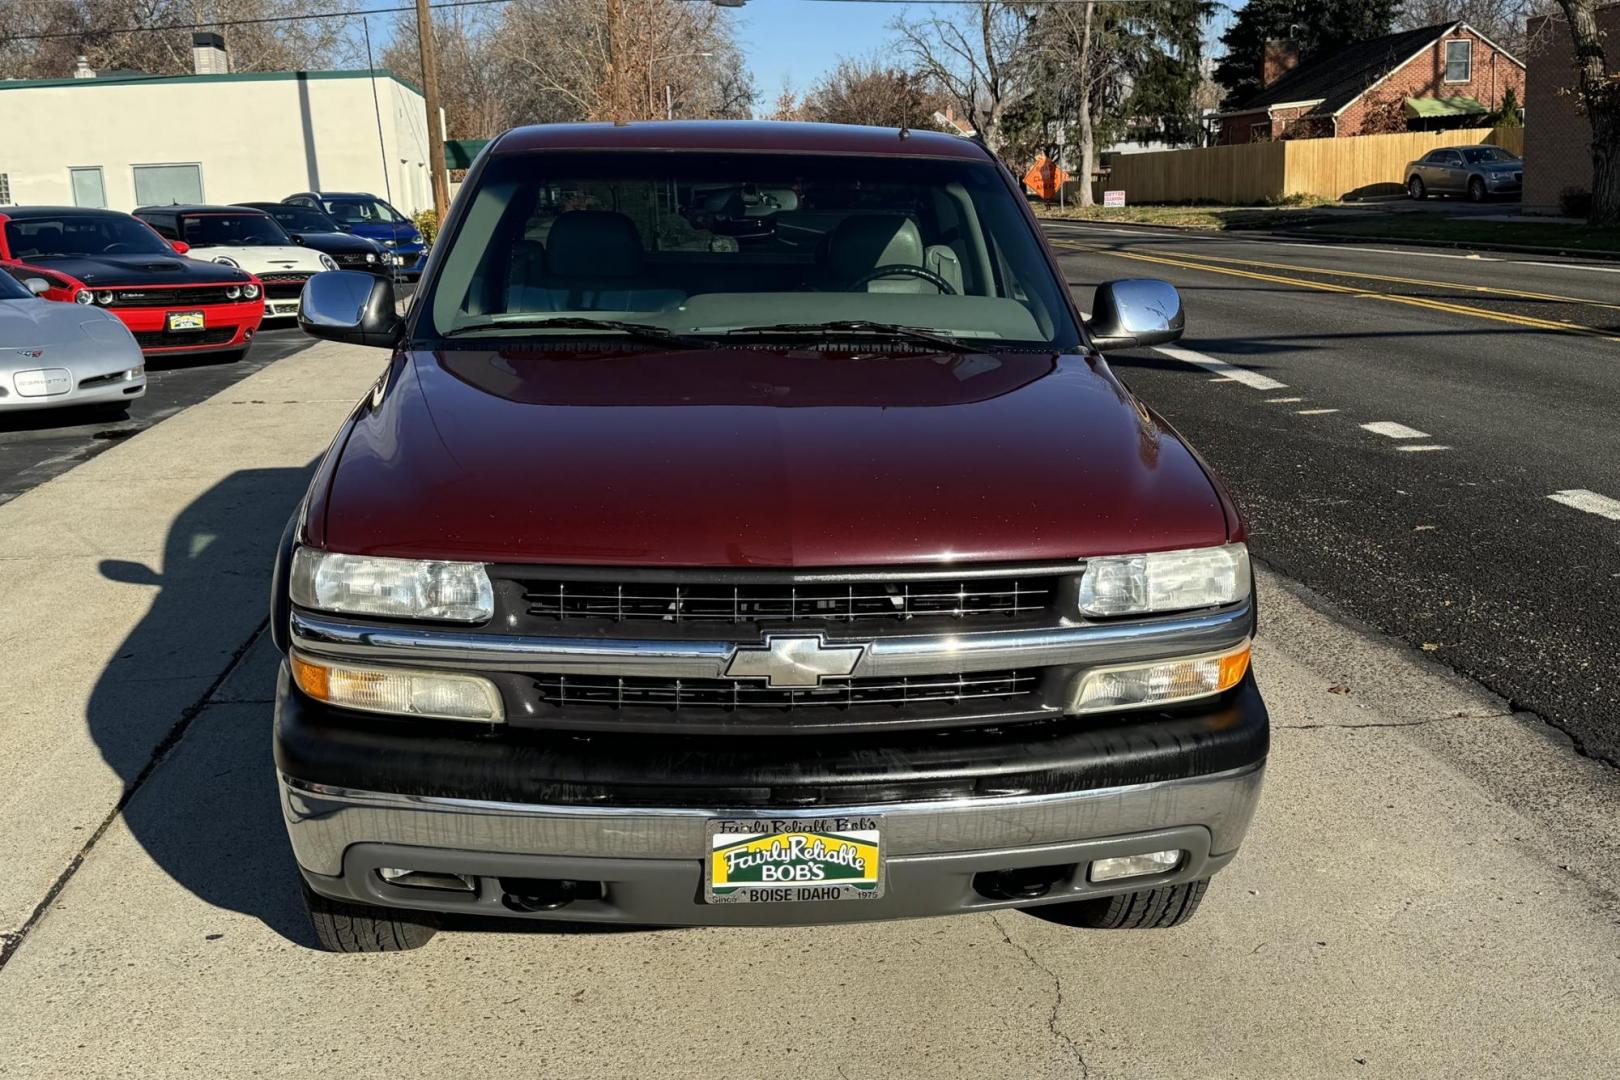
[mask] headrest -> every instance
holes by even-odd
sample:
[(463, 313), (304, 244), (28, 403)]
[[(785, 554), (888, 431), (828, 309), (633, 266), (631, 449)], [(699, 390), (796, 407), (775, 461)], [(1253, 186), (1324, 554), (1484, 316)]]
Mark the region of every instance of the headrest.
[(594, 279), (634, 277), (641, 273), (643, 252), (639, 236), (631, 219), (623, 214), (609, 211), (570, 211), (559, 216), (552, 225), (546, 244), (547, 269), (550, 276)]
[(830, 234), (828, 252), (830, 268), (837, 277), (847, 280), (854, 280), (879, 266), (896, 264), (914, 266), (923, 265), (924, 247), (919, 229), (914, 221), (902, 215), (857, 215), (846, 218)]

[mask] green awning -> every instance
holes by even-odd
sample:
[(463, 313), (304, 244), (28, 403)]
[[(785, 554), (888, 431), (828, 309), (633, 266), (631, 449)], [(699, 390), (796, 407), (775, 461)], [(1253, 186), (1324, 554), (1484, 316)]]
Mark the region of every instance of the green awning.
[(466, 139), (462, 140), (447, 140), (444, 145), (445, 149), (446, 168), (454, 170), (469, 168), (479, 152), (489, 143), (489, 139)]
[(1404, 103), (1404, 115), (1410, 119), (1425, 119), (1481, 115), (1486, 114), (1489, 110), (1474, 98), (1465, 96), (1442, 98), (1405, 98)]

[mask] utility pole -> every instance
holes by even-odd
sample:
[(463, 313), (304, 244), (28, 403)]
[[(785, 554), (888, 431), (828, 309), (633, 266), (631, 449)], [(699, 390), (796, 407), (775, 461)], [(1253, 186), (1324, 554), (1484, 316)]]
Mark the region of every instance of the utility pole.
[(429, 166), (431, 174), (434, 205), (438, 222), (442, 225), (448, 210), (448, 182), (445, 163), (443, 131), (441, 126), (436, 57), (433, 42), (429, 0), (416, 0), (416, 13), (426, 110), (428, 115)]

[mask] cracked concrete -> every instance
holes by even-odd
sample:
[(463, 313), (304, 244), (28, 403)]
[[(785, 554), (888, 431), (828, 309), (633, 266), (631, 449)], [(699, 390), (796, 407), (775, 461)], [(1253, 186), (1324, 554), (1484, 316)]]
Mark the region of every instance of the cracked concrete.
[(1062, 1030), (1059, 1025), (1064, 1003), (1064, 993), (1061, 975), (1046, 965), (1028, 947), (1013, 939), (1001, 912), (989, 916), (999, 930), (1006, 944), (1020, 952), (1030, 964), (1049, 978), (1052, 986), (1052, 1003), (1047, 1025), (1052, 1036), (1067, 1052), (1079, 1068), (1082, 1080), (1089, 1078), (1089, 1069), (1081, 1049), (1074, 1039)]

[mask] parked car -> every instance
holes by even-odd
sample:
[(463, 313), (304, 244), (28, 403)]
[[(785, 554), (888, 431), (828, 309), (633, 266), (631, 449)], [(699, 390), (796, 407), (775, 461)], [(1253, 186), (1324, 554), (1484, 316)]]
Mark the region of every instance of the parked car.
[(399, 273), (410, 281), (419, 278), (425, 266), (427, 247), (420, 232), (411, 220), (386, 201), (370, 193), (358, 192), (304, 192), (287, 197), (283, 202), (319, 208), (357, 235), (378, 241), (397, 254), (400, 260)]
[(146, 379), (143, 354), (133, 336), (118, 318), (104, 309), (48, 302), (41, 295), (52, 286), (38, 275), (19, 279), (0, 271), (0, 413), (68, 406), (93, 406), (108, 414), (123, 415), (131, 402), (145, 393)]
[(1419, 201), (1429, 195), (1460, 195), (1476, 203), (1493, 196), (1520, 196), (1523, 184), (1523, 161), (1500, 147), (1485, 145), (1438, 148), (1406, 166), (1406, 185), (1409, 198)]
[(379, 274), (392, 274), (400, 260), (396, 254), (379, 242), (354, 234), (346, 227), (340, 225), (321, 209), (295, 204), (272, 202), (251, 202), (234, 205), (264, 212), (274, 219), (295, 243), (329, 256), (340, 269), (362, 270)]
[(65, 207), (0, 207), (0, 265), (16, 276), (38, 278), (46, 283), (45, 298), (104, 308), (116, 315), (130, 330), (146, 355), (219, 353), (228, 360), (245, 354), (264, 317), (264, 301), (260, 282), (241, 269), (183, 258), (189, 249), (183, 241), (168, 243), (145, 223), (129, 215), (106, 210)]
[(266, 319), (296, 317), (304, 284), (317, 273), (338, 268), (331, 256), (297, 245), (267, 213), (233, 206), (172, 205), (137, 208), (133, 213), (165, 237), (187, 243), (190, 256), (249, 271), (263, 284)]
[[(341, 952), (406, 948), (427, 940), (438, 912), (628, 924), (803, 924), (1045, 906), (1066, 923), (1105, 928), (1174, 926), (1193, 914), (1212, 875), (1234, 858), (1258, 797), (1268, 742), (1268, 714), (1248, 665), (1256, 611), (1243, 520), (1195, 452), (1118, 379), (1098, 350), (1168, 343), (1182, 334), (1180, 297), (1160, 280), (1101, 284), (1086, 325), (1011, 176), (980, 144), (942, 134), (840, 126), (684, 122), (520, 128), (497, 139), (470, 172), (409, 313), (398, 315), (391, 281), (355, 272), (324, 273), (309, 283), (299, 323), (314, 336), (390, 349), (389, 365), (332, 442), (282, 540), (273, 581), (272, 634), (281, 651), (274, 756), (285, 817), (319, 941)], [(723, 204), (684, 217), (691, 189), (787, 190), (770, 241), (736, 244)]]

